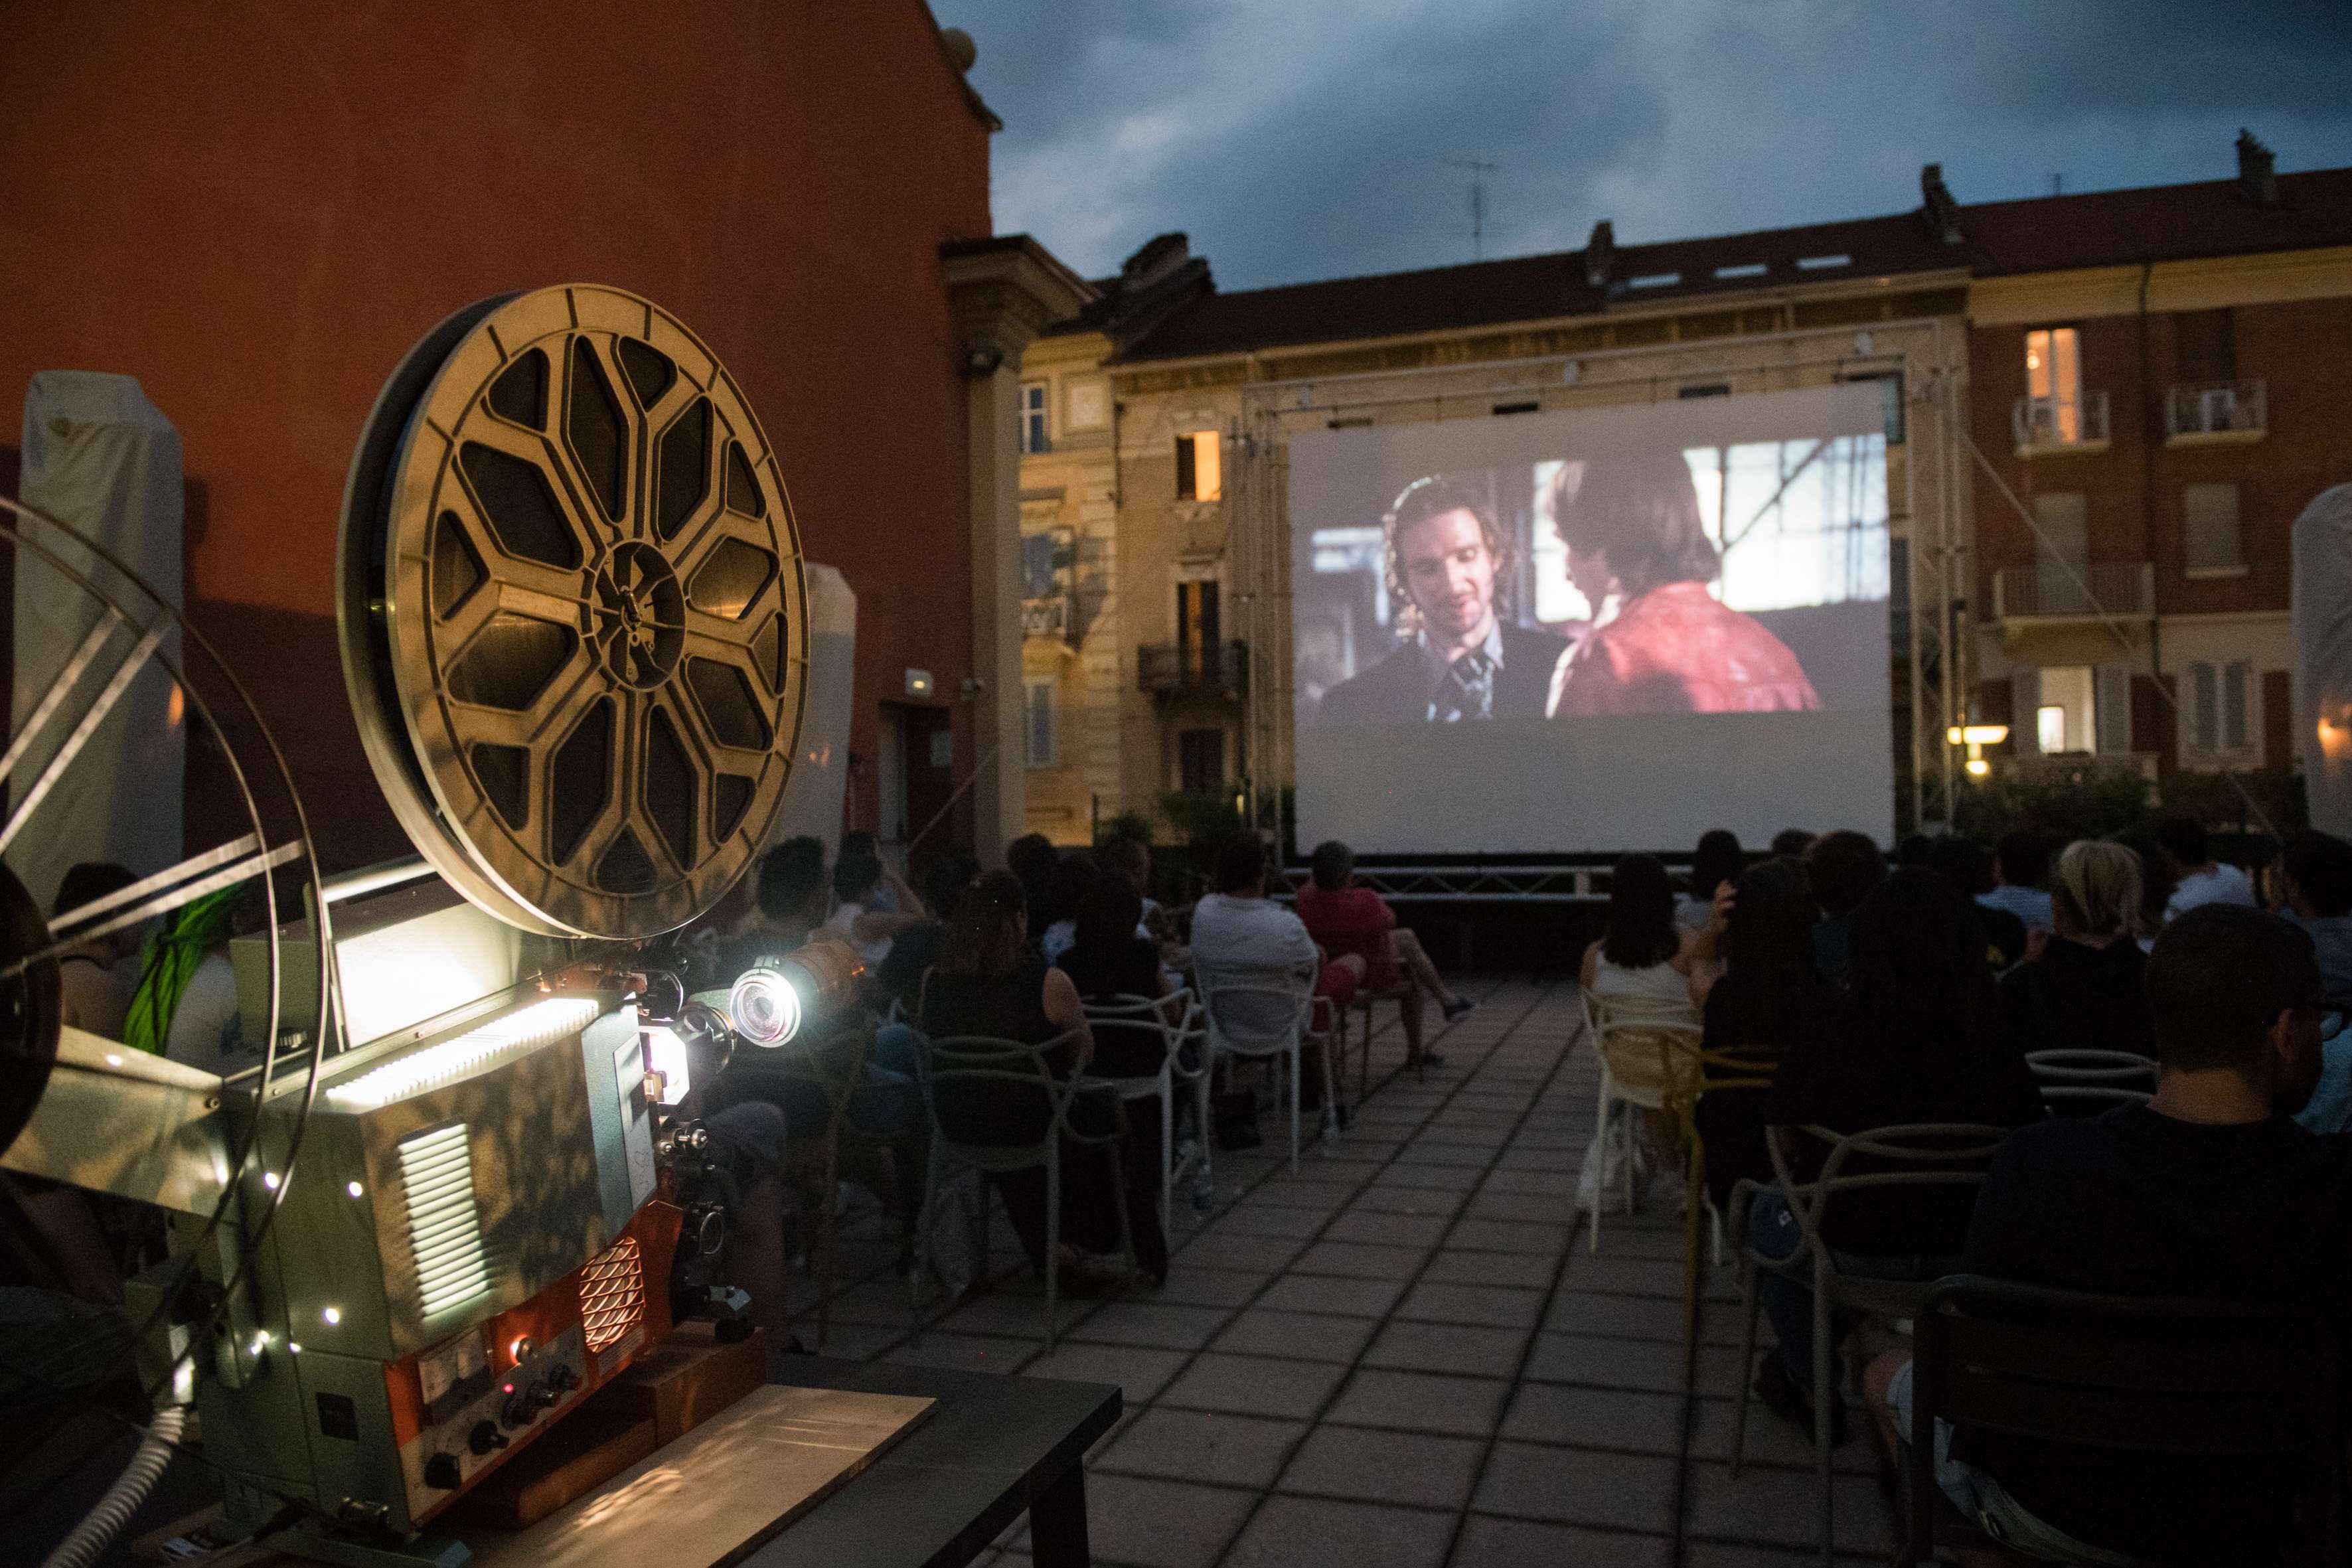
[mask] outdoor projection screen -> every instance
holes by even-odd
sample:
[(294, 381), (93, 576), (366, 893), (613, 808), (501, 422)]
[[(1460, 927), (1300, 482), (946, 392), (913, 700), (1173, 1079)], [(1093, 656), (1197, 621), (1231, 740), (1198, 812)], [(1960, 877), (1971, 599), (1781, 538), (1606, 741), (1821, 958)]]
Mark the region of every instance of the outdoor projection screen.
[(1301, 432), (1291, 438), (1288, 475), (1298, 844), (1340, 837), (1362, 853), (1513, 855), (1682, 847), (1708, 827), (1729, 827), (1752, 845), (1788, 826), (1891, 835), (1894, 811), (1888, 606), (1887, 383), (1861, 382), (1755, 395), (1687, 397), (1671, 403)]

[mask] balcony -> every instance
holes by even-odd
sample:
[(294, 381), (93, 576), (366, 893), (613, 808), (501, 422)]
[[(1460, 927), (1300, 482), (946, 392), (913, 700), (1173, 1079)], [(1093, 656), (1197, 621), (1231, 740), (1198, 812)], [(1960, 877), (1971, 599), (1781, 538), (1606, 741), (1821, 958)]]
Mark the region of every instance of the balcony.
[(2253, 380), (2176, 385), (2170, 388), (2166, 404), (2166, 440), (2168, 447), (2251, 443), (2261, 440), (2266, 432), (2266, 385), (2263, 380)]
[(1992, 579), (1993, 618), (1996, 622), (2057, 621), (2146, 620), (2154, 614), (2153, 565), (2147, 563), (2100, 563), (2068, 566), (2047, 563), (2034, 565), (1999, 569)]
[(1066, 640), (1072, 622), (1070, 598), (1066, 594), (1024, 599), (1022, 611), (1024, 638)]
[(1142, 691), (1162, 699), (1185, 698), (1235, 700), (1247, 689), (1247, 645), (1238, 640), (1205, 647), (1188, 643), (1145, 645), (1138, 647), (1139, 686)]
[(2106, 451), (2109, 444), (2109, 400), (2105, 391), (2088, 391), (2071, 398), (2025, 396), (2017, 400), (2012, 407), (2012, 427), (2017, 455), (2021, 458), (2068, 453), (2091, 453)]

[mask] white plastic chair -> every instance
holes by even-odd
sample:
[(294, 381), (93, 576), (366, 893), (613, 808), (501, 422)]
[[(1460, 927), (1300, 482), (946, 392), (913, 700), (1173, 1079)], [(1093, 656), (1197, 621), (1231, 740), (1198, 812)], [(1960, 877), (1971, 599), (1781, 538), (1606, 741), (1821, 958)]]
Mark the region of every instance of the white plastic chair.
[[(1295, 1174), (1298, 1168), (1300, 1140), (1300, 1058), (1318, 1000), (1312, 992), (1313, 976), (1270, 970), (1220, 972), (1196, 965), (1196, 981), (1202, 1003), (1207, 1045), (1201, 1066), (1205, 1076), (1220, 1054), (1248, 1060), (1283, 1059), (1288, 1066), (1289, 1097), (1290, 1170)], [(1337, 1099), (1329, 1050), (1321, 1053), (1326, 1129), (1337, 1127)]]
[(1196, 1125), (1203, 1132), (1192, 1161), (1207, 1162), (1205, 1130), (1209, 1127), (1208, 1077), (1205, 1063), (1188, 1069), (1181, 1060), (1182, 1048), (1196, 1020), (1197, 1005), (1188, 987), (1159, 999), (1122, 994), (1108, 1004), (1089, 1005), (1084, 1009), (1097, 1043), (1098, 1064), (1113, 1043), (1149, 1046), (1161, 1054), (1158, 1071), (1136, 1077), (1096, 1076), (1114, 1088), (1124, 1102), (1156, 1097), (1160, 1109), (1160, 1206), (1162, 1231), (1171, 1228), (1172, 1188), (1179, 1173), (1173, 1152), (1173, 1100), (1179, 1081), (1194, 1089)]
[[(1680, 1004), (1645, 997), (1595, 998), (1589, 990), (1581, 993), (1586, 1022), (1601, 1068), (1595, 1138), (1602, 1146), (1598, 1170), (1606, 1181), (1612, 1101), (1645, 1110), (1666, 1110), (1670, 1090), (1698, 1078), (1703, 1031), (1696, 1005), (1685, 999)], [(1634, 1119), (1629, 1114), (1615, 1119), (1623, 1176), (1624, 1211), (1629, 1216), (1634, 1209)], [(1597, 1254), (1602, 1194), (1597, 1191), (1590, 1211), (1588, 1250)], [(1716, 1216), (1714, 1247), (1720, 1255), (1720, 1218)], [(1704, 1201), (1703, 1194), (1690, 1194), (1687, 1201)]]
[(2026, 1058), (2042, 1096), (2054, 1111), (2067, 1112), (2082, 1102), (2100, 1102), (2101, 1110), (2116, 1104), (2145, 1103), (2152, 1099), (2158, 1064), (2150, 1058), (2123, 1050), (2084, 1047), (2062, 1047), (2028, 1052)]

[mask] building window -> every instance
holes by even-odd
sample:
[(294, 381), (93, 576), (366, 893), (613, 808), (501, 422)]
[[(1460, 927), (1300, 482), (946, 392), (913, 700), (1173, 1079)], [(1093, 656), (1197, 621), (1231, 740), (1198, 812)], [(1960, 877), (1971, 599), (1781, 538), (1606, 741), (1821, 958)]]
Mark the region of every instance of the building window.
[(2037, 530), (2037, 556), (2046, 562), (2058, 560), (2078, 567), (2088, 562), (2087, 500), (2083, 492), (2053, 492), (2034, 496), (2032, 509)]
[(2074, 443), (2084, 439), (2082, 391), (2077, 330), (2070, 326), (2029, 331), (2026, 335), (2026, 364), (2031, 429), (2057, 443)]
[(2236, 660), (2224, 663), (2193, 662), (2189, 667), (2191, 744), (2196, 752), (2207, 754), (2242, 753), (2252, 751), (2253, 725), (2251, 710), (2253, 678), (2251, 661)]
[(1024, 681), (1024, 764), (1033, 770), (1055, 766), (1056, 742), (1055, 682), (1049, 678)]
[(1041, 381), (1024, 383), (1019, 389), (1019, 446), (1022, 453), (1044, 453), (1050, 449), (1047, 406), (1048, 384)]
[(1216, 430), (1202, 430), (1176, 437), (1176, 494), (1179, 499), (1211, 502), (1222, 499), (1221, 436)]
[(2243, 567), (2239, 511), (2239, 489), (2234, 483), (2200, 483), (2188, 485), (2184, 490), (2185, 555), (2187, 570), (2192, 575), (2203, 573), (2234, 573)]
[(1180, 789), (1195, 794), (1221, 794), (1225, 786), (1224, 756), (1225, 733), (1222, 729), (1194, 729), (1179, 732)]
[(1214, 673), (1221, 642), (1220, 584), (1212, 578), (1177, 583), (1176, 628), (1178, 647), (1184, 674), (1196, 679)]

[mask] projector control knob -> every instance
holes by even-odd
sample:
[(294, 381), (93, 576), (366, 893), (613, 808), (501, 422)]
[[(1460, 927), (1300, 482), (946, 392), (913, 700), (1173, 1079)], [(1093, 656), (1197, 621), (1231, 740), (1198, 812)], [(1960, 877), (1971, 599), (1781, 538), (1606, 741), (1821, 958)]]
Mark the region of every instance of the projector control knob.
[(484, 1456), (508, 1446), (509, 1441), (492, 1420), (485, 1418), (476, 1423), (469, 1435), (468, 1446), (476, 1456)]
[(533, 1383), (529, 1393), (536, 1409), (543, 1410), (552, 1407), (562, 1402), (562, 1394), (546, 1381)]
[(541, 1408), (530, 1388), (517, 1386), (505, 1401), (499, 1415), (500, 1425), (510, 1429), (527, 1426), (535, 1420)]
[(430, 1457), (424, 1468), (424, 1479), (426, 1485), (438, 1489), (454, 1490), (462, 1483), (462, 1478), (459, 1461), (456, 1455), (446, 1452), (438, 1452)]
[(578, 1372), (567, 1363), (558, 1363), (548, 1372), (545, 1380), (549, 1386), (562, 1393), (567, 1393), (580, 1385), (580, 1377)]

